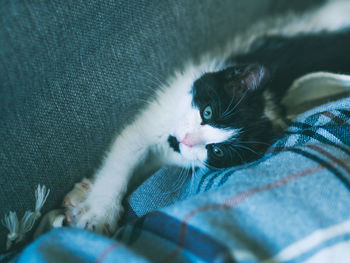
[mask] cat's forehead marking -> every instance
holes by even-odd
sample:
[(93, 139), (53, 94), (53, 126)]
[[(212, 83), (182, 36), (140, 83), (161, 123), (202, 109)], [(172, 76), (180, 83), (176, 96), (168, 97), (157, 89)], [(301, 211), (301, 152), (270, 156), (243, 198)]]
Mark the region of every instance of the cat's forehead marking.
[(206, 144), (221, 143), (222, 143), (226, 141), (234, 139), (234, 138), (239, 136), (241, 129), (233, 128), (229, 127), (223, 128), (213, 126), (209, 124), (206, 124), (202, 125), (202, 119), (200, 113), (200, 109), (192, 105), (187, 113), (187, 118), (189, 126), (186, 127), (191, 127), (190, 130), (199, 130), (202, 138)]
[(238, 136), (240, 132), (240, 129), (228, 129), (218, 128), (208, 125), (204, 125), (202, 126), (203, 136), (206, 142), (206, 144), (221, 143), (226, 141), (231, 140)]

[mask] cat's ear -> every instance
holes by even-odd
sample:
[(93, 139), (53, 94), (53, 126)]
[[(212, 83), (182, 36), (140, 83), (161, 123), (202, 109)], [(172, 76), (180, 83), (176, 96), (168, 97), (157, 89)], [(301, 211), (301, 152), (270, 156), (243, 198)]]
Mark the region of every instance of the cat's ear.
[(224, 74), (224, 88), (227, 93), (231, 95), (253, 91), (256, 91), (264, 88), (269, 78), (269, 73), (266, 67), (262, 65), (258, 64), (250, 64), (246, 65), (240, 66), (235, 66), (225, 69)]

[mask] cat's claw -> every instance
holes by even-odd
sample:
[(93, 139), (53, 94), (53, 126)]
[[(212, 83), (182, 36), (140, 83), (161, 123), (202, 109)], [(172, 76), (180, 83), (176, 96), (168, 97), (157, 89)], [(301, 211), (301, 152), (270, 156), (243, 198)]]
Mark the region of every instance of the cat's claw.
[(75, 184), (73, 189), (65, 196), (62, 205), (67, 209), (71, 209), (75, 207), (79, 204), (83, 202), (86, 198), (92, 186), (92, 182), (88, 179), (83, 177), (82, 181), (79, 182)]
[(118, 206), (92, 202), (88, 199), (73, 208), (68, 210), (66, 213), (66, 221), (69, 226), (75, 227), (88, 230), (93, 232), (110, 236), (114, 233), (117, 227), (117, 222), (123, 211), (122, 206)]
[(65, 216), (65, 221), (66, 225), (93, 231), (93, 232), (107, 235), (111, 235), (115, 232), (118, 220), (123, 212), (123, 207), (116, 202), (112, 202), (112, 198), (97, 196), (99, 197), (95, 197), (91, 194), (92, 182), (88, 179), (84, 178), (81, 182), (77, 183), (71, 191), (64, 197), (63, 205), (66, 209)]

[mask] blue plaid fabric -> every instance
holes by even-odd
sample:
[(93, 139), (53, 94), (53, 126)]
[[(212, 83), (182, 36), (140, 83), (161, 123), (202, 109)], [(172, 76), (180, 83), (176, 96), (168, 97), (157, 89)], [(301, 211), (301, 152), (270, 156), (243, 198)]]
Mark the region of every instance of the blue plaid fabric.
[(350, 116), (350, 97), (318, 107), (301, 115), (293, 122), (285, 135), (273, 145), (262, 159), (249, 165), (209, 172), (197, 171), (191, 177), (187, 172), (171, 168), (165, 168), (157, 172), (136, 190), (129, 199), (127, 222), (116, 234), (114, 240), (81, 230), (64, 228), (53, 230), (32, 243), (17, 258), (18, 262), (198, 262), (349, 262), (350, 258)]

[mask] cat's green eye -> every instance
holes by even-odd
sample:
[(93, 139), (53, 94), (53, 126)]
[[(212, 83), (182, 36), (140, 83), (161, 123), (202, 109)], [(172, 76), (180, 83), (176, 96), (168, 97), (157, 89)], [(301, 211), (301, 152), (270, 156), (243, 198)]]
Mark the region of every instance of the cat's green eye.
[(212, 149), (213, 154), (220, 158), (222, 158), (224, 156), (224, 152), (223, 151), (219, 146), (214, 145), (213, 144)]
[(207, 106), (203, 111), (203, 119), (206, 121), (210, 120), (212, 117), (212, 110), (211, 106)]

